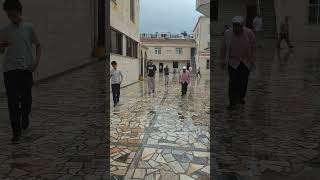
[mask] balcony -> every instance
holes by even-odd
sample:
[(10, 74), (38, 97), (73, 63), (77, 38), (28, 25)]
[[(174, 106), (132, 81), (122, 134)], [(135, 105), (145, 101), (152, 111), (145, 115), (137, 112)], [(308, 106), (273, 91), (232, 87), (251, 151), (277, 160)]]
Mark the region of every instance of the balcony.
[(210, 0), (197, 0), (196, 5), (196, 10), (198, 11), (204, 15), (208, 17), (210, 17)]

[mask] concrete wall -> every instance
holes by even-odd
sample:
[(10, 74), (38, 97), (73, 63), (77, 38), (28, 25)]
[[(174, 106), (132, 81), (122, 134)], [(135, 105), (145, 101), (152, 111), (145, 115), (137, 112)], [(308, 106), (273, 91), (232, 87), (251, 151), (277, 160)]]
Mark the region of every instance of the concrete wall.
[(294, 41), (320, 41), (320, 25), (315, 25), (309, 24), (308, 20), (309, 12), (309, 0), (278, 0), (276, 1), (275, 2), (275, 7), (276, 11), (277, 21), (278, 33), (279, 31), (279, 25), (286, 15), (289, 15), (291, 38)]
[[(71, 0), (54, 0), (56, 1), (48, 0), (30, 0), (26, 1), (21, 1), (24, 7), (23, 14), (24, 18), (34, 24), (43, 47), (43, 55), (39, 69), (39, 75), (35, 74), (35, 80), (41, 79), (83, 64), (92, 60), (91, 57), (92, 50), (94, 46), (94, 9), (92, 4), (92, 0), (85, 1)], [(8, 23), (6, 16), (1, 5), (0, 16), (0, 25), (1, 27)], [(0, 92), (3, 88), (3, 83), (1, 82)]]
[[(196, 55), (196, 60), (195, 58), (196, 66), (197, 70), (200, 65), (200, 70), (202, 74), (208, 74), (210, 70), (206, 68), (206, 62), (209, 58), (210, 61), (210, 58), (209, 51), (204, 49), (209, 48), (208, 43), (210, 40), (210, 19), (206, 17), (200, 17), (196, 26), (194, 29), (194, 32), (193, 32), (196, 37), (196, 48), (197, 46)], [(205, 52), (209, 54), (208, 55), (207, 57), (203, 57), (201, 54)]]
[[(127, 36), (139, 43), (140, 41), (140, 33), (139, 29), (140, 17), (140, 0), (135, 0), (135, 19), (133, 22), (130, 17), (130, 0), (124, 1), (118, 0), (115, 2), (110, 0), (110, 23), (111, 27), (123, 33), (123, 55), (110, 54), (111, 61), (117, 61), (119, 69), (123, 72), (124, 80), (122, 86), (125, 86), (136, 82), (139, 80), (140, 68), (140, 63), (141, 61), (140, 56), (141, 52), (139, 47), (138, 49), (138, 58), (126, 57), (126, 36)], [(110, 69), (112, 68), (110, 64)]]

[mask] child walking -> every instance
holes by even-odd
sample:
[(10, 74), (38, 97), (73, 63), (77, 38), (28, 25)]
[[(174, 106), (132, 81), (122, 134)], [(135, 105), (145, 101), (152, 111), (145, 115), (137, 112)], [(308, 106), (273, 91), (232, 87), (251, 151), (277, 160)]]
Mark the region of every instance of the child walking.
[(111, 83), (112, 92), (113, 96), (114, 106), (115, 106), (119, 103), (120, 93), (120, 86), (122, 82), (123, 78), (123, 76), (120, 70), (117, 69), (117, 62), (112, 60), (111, 65), (113, 68), (110, 73)]

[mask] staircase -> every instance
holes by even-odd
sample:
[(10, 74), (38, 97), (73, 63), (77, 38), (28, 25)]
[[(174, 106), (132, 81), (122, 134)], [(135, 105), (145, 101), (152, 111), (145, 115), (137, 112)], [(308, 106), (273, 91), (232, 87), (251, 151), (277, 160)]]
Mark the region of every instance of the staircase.
[(272, 39), (277, 38), (277, 34), (276, 19), (275, 13), (274, 0), (261, 0), (261, 15), (263, 19), (263, 24), (264, 38), (268, 38)]

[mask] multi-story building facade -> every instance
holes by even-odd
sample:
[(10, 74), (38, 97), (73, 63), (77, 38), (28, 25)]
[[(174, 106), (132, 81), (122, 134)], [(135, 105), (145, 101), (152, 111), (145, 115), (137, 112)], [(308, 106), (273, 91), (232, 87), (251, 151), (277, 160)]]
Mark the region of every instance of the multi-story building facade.
[(147, 52), (148, 58), (146, 59), (151, 60), (152, 60), (157, 67), (160, 73), (162, 72), (164, 67), (168, 65), (169, 68), (172, 73), (175, 68), (176, 72), (184, 66), (185, 66), (189, 67), (190, 65), (191, 58), (194, 56), (195, 42), (193, 39), (180, 39), (158, 38), (141, 38), (141, 43), (148, 48)]
[(289, 16), (290, 26), (290, 38), (294, 41), (320, 41), (320, 34), (318, 33), (320, 30), (320, 0), (236, 0), (238, 1), (230, 0), (213, 0), (214, 4), (213, 9), (213, 24), (212, 33), (217, 36), (221, 36), (221, 32), (223, 31), (224, 25), (231, 25), (231, 18), (236, 15), (241, 15), (246, 18), (246, 26), (252, 27), (252, 21), (256, 15), (259, 11), (263, 20), (263, 26), (264, 36), (267, 38), (276, 38), (279, 31), (280, 22), (284, 19), (285, 16)]
[(193, 34), (187, 34), (186, 36), (182, 34), (173, 34), (169, 32), (165, 33), (141, 33), (140, 37), (143, 38), (162, 38), (179, 39), (193, 39)]
[(192, 64), (192, 67), (198, 69), (200, 66), (200, 71), (205, 74), (209, 73), (210, 69), (210, 18), (205, 16), (200, 16), (196, 25), (193, 31), (195, 42), (196, 40), (196, 51), (195, 60)]
[(111, 37), (111, 48), (110, 61), (117, 61), (119, 69), (123, 72), (124, 78), (122, 86), (125, 86), (137, 82), (139, 78), (141, 71), (141, 66), (143, 66), (143, 57), (141, 57), (140, 42), (139, 24), (140, 18), (139, 19), (140, 11), (140, 0), (128, 0), (124, 1), (120, 0), (110, 0), (110, 15)]

